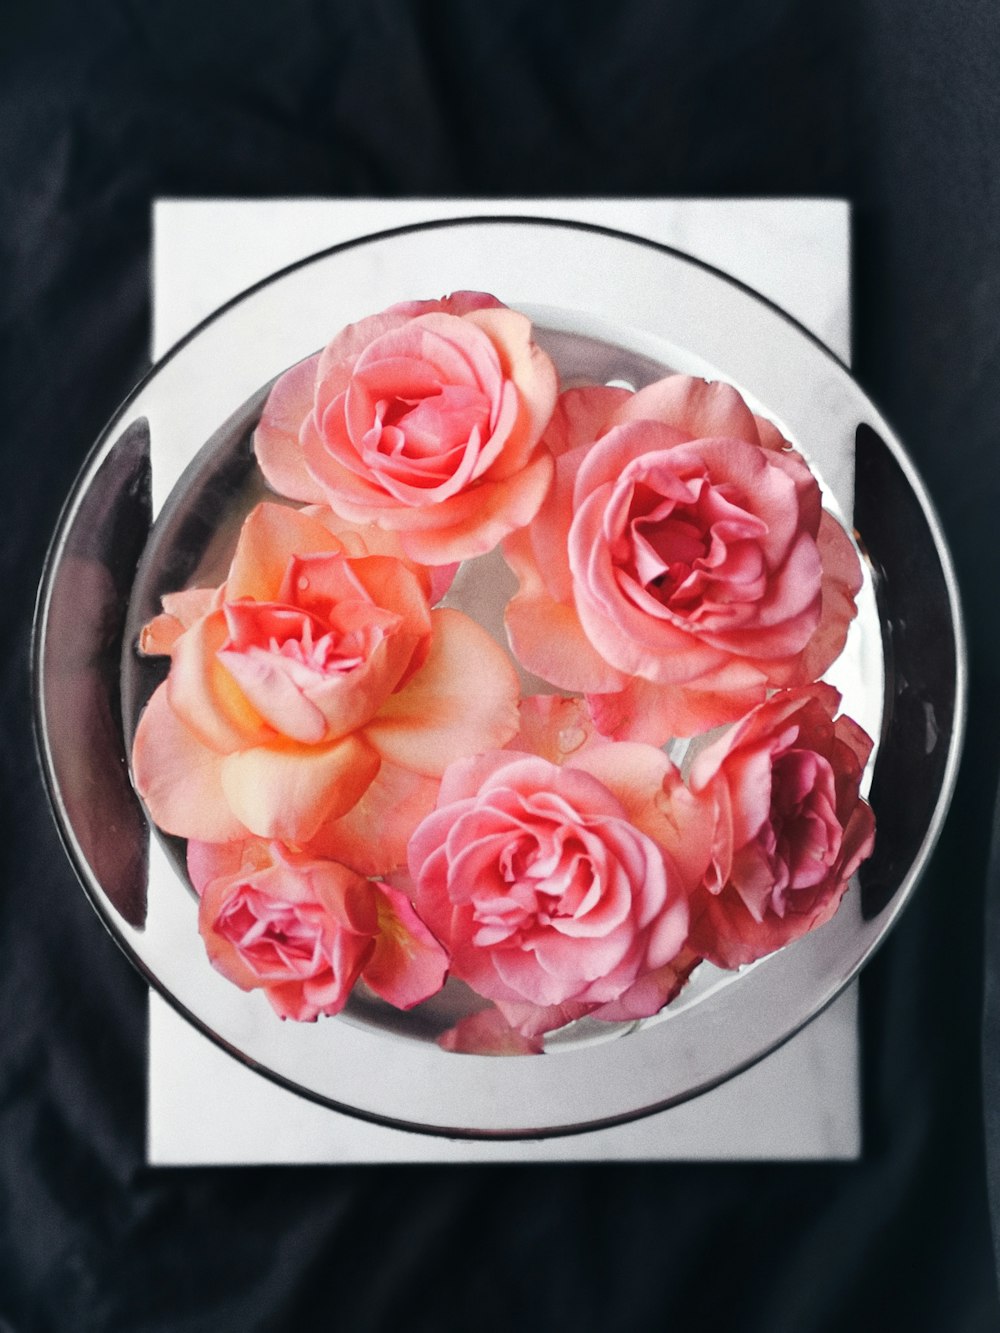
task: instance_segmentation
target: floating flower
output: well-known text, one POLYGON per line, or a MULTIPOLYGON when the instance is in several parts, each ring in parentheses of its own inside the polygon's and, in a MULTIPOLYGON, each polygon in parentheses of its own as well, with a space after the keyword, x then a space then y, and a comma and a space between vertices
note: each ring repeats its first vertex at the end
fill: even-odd
POLYGON ((585 692, 598 730, 611 738, 663 743, 673 735, 692 735, 737 718, 764 699, 770 688, 811 683, 832 663, 843 647, 861 580, 859 562, 847 534, 821 506, 819 487, 805 463, 769 422, 752 414, 735 388, 675 374, 634 394, 601 386, 564 392, 545 438, 558 458, 555 484, 530 527, 505 539, 504 554, 520 580, 520 590, 507 609, 507 625, 515 655, 528 669, 560 688, 585 692))
POLYGON ((255 436, 256 455, 266 478, 278 492, 295 499, 326 502, 339 514, 355 522, 372 522, 399 533, 409 555, 428 565, 446 564, 481 554, 534 516, 552 479, 552 457, 540 440, 555 403, 558 382, 551 360, 533 343, 530 320, 483 293, 460 292, 442 300, 406 303, 346 327, 322 352, 292 368, 273 386, 255 436))
POLYGON ((823 683, 777 694, 694 758, 686 792, 675 777, 668 781, 673 833, 665 829, 662 837, 689 874, 700 873, 700 881, 691 898, 690 947, 721 967, 732 968, 766 955, 831 919, 838 907, 851 877, 873 848, 875 816, 860 795, 860 782, 873 742, 848 716, 833 719, 841 697, 834 688, 823 683))
POLYGON ((276 838, 346 860, 369 873, 390 869, 401 860, 409 830, 430 806, 438 777, 454 759, 505 742, 517 728, 517 681, 504 652, 471 619, 449 608, 431 611, 419 576, 393 556, 352 554, 316 514, 263 503, 245 520, 225 585, 216 590, 193 590, 165 599, 165 616, 153 622, 143 640, 145 650, 170 652, 170 672, 141 717, 132 754, 135 783, 155 822, 168 832, 218 843, 253 835, 276 838))
POLYGON ((189 874, 200 895, 199 928, 213 966, 243 990, 262 989, 280 1016, 306 1022, 341 1011, 358 978, 398 1008, 408 1009, 441 989, 447 970, 447 956, 401 894, 385 885, 373 883, 338 863, 297 853, 279 843, 253 839, 231 844, 189 843, 189 874))
POLYGON ((646 746, 602 744, 560 767, 533 755, 496 752, 453 764, 443 777, 437 809, 418 826, 410 842, 409 867, 416 910, 451 954, 453 974, 495 1003, 513 1025, 530 1037, 588 1013, 609 1017, 642 989, 648 1014, 663 1006, 675 983, 664 974, 685 943, 688 915, 685 887, 671 858, 648 829, 656 831, 663 817, 655 802, 670 764, 662 752, 646 746))

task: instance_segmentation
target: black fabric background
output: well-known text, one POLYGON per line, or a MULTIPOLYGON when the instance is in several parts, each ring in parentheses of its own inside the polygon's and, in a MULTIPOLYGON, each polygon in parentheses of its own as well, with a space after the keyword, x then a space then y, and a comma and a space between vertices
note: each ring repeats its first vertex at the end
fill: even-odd
POLYGON ((995 517, 1000 485, 1000 19, 993 0, 827 6, 789 0, 563 2, 451 0, 273 4, 12 0, 0 16, 0 413, 6 504, 1 527, 3 874, 0 921, 0 1329, 218 1331, 292 1328, 309 1316, 348 1330, 656 1329, 977 1331, 1000 1327, 987 1192, 989 1168, 1000 1184, 1000 951, 987 936, 990 1008, 982 1025, 985 890, 996 770, 1000 660, 995 517), (31 745, 27 653, 32 600, 48 535, 85 450, 147 363, 149 202, 161 196, 480 194, 837 195, 855 204, 857 375, 905 439, 939 507, 958 565, 970 627, 972 723, 954 809, 930 871, 896 932, 863 976, 864 1159, 855 1165, 632 1165, 152 1171, 143 1165, 144 987, 102 928, 76 884, 46 807, 31 745), (980 1040, 991 1098, 984 1128, 980 1040))

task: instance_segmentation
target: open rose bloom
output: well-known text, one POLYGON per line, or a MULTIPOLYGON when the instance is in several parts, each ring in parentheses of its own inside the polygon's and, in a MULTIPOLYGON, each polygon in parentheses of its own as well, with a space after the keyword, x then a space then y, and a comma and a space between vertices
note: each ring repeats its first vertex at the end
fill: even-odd
POLYGON ((223 583, 171 592, 140 638, 140 652, 170 660, 140 719, 132 752, 134 784, 158 827, 188 840, 188 873, 199 898, 198 926, 212 966, 241 989, 262 992, 279 1016, 306 1022, 341 1012, 358 986, 400 1010, 430 1002, 451 976, 450 995, 475 992, 468 1014, 438 1037, 446 1051, 484 1054, 542 1054, 547 1034, 583 1018, 622 1024, 654 1016, 678 994, 703 959, 728 969, 747 965, 829 920, 874 840, 874 819, 860 792, 872 744, 820 678, 843 650, 861 582, 860 560, 802 456, 730 386, 673 374, 636 392, 589 384, 563 391, 525 316, 482 293, 464 292, 439 300, 406 303, 356 322, 274 383, 254 437, 257 463, 282 502, 259 503, 245 518, 223 583), (507 606, 505 643, 446 600, 458 564, 500 550, 519 583, 507 606), (696 737, 683 773, 669 757, 674 740, 696 737))
POLYGON ((483 293, 461 292, 440 301, 407 302, 347 327, 320 353, 288 371, 273 388, 256 434, 255 449, 265 477, 278 492, 294 499, 324 502, 344 517, 399 532, 407 553, 428 565, 446 564, 490 551, 504 535, 530 520, 550 487, 552 456, 539 441, 554 406, 558 381, 551 360, 532 342, 530 321, 483 293))
POLYGON ((555 483, 533 523, 504 542, 504 552, 521 585, 506 614, 514 653, 529 670, 561 688, 586 694, 598 730, 610 737, 662 744, 673 736, 692 736, 738 718, 776 687, 809 683, 820 676, 842 651, 862 576, 854 547, 836 520, 822 509, 819 487, 804 461, 766 420, 753 414, 732 387, 675 374, 635 393, 597 386, 564 393, 545 437, 557 458, 555 483))

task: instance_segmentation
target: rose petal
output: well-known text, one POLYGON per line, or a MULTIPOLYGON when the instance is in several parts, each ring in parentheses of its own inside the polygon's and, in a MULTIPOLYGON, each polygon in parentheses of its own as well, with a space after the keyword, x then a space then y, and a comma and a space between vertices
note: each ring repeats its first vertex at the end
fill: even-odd
POLYGON ((538 1036, 527 1037, 510 1025, 497 1007, 490 1007, 464 1018, 438 1038, 437 1044, 444 1050, 455 1053, 486 1056, 539 1055, 544 1053, 544 1045, 538 1036))
POLYGON ((669 423, 686 439, 727 438, 759 442, 755 419, 738 391, 725 382, 711 382, 690 376, 677 374, 668 376, 638 391, 623 403, 614 416, 611 426, 638 420, 652 420, 669 423))
POLYGON ((508 475, 523 464, 552 415, 558 392, 557 374, 551 359, 533 342, 531 321, 523 315, 504 306, 470 312, 465 318, 468 323, 484 331, 498 354, 503 372, 509 381, 517 386, 521 407, 518 425, 495 473, 499 477, 508 475))
POLYGON ((169 655, 177 639, 199 619, 214 609, 218 599, 218 590, 209 588, 194 588, 178 592, 165 594, 162 599, 163 613, 153 618, 141 631, 139 641, 139 651, 144 655, 169 655))
POLYGON ((243 836, 247 829, 229 807, 222 783, 223 756, 205 745, 177 717, 169 703, 166 684, 162 684, 154 693, 141 716, 134 741, 132 760, 135 785, 154 822, 166 832, 206 841, 223 843, 243 836))
POLYGON ((661 746, 672 738, 693 736, 727 722, 735 721, 767 697, 767 676, 752 663, 732 661, 690 682, 672 686, 635 677, 628 678, 618 692, 587 693, 587 703, 595 726, 601 734, 615 741, 639 741, 661 746))
POLYGON ((192 838, 187 843, 186 861, 189 877, 199 896, 210 881, 225 876, 236 874, 244 863, 244 849, 247 844, 244 840, 221 843, 202 842, 192 838))
POLYGON ((423 776, 383 761, 376 776, 358 800, 345 815, 323 823, 308 842, 309 851, 331 857, 366 875, 387 874, 405 865, 409 839, 416 827, 433 809, 439 785, 438 779, 423 776))
POLYGON ((438 992, 444 984, 448 967, 448 955, 417 915, 406 895, 388 884, 373 885, 378 912, 378 933, 372 958, 363 971, 362 978, 369 987, 396 1008, 407 1010, 438 992))
POLYGON ((245 598, 266 602, 277 600, 291 557, 322 553, 331 554, 343 552, 343 545, 320 519, 316 511, 300 510, 265 501, 256 506, 243 524, 226 585, 227 600, 234 601, 245 598))
POLYGON ((292 499, 310 502, 323 501, 323 492, 306 469, 299 441, 300 426, 312 408, 314 389, 320 356, 316 354, 297 364, 278 378, 270 392, 254 435, 254 449, 258 464, 270 486, 279 494, 292 499))
POLYGON ((264 720, 247 699, 220 659, 219 654, 228 638, 229 632, 223 610, 215 610, 198 621, 173 643, 171 670, 166 684, 171 705, 180 719, 206 744, 222 754, 262 741, 267 731, 264 720))
POLYGON ((843 650, 851 622, 857 614, 855 599, 863 584, 862 571, 856 550, 850 538, 835 518, 824 510, 821 518, 817 542, 822 565, 822 599, 819 623, 796 666, 790 685, 816 681, 832 664, 843 650))
POLYGON ((360 798, 379 770, 379 756, 354 735, 328 746, 289 745, 282 748, 258 747, 227 755, 221 769, 222 786, 232 810, 250 831, 260 836, 299 844, 308 842, 325 821, 346 813, 360 798))
POLYGON ((695 953, 687 949, 682 949, 672 962, 657 970, 644 975, 617 999, 593 1011, 591 1017, 604 1021, 622 1022, 645 1018, 658 1013, 681 993, 695 967, 703 960, 695 953))
POLYGON ((502 747, 517 730, 518 680, 505 654, 483 629, 462 613, 451 609, 433 611, 434 633, 429 658, 403 689, 389 698, 374 721, 363 730, 368 741, 386 760, 427 776, 439 776, 452 761, 473 752, 502 747))
POLYGON ((508 744, 508 750, 537 754, 553 763, 563 764, 589 747, 601 743, 600 737, 596 735, 592 720, 586 707, 580 699, 563 697, 558 695, 536 695, 523 697, 519 706, 520 723, 518 733, 508 744))

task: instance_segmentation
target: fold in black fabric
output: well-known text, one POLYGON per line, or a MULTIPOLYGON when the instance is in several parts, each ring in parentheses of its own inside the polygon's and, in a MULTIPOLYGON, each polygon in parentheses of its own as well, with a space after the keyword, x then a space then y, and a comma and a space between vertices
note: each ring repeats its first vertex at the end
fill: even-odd
POLYGON ((995 511, 1000 493, 1000 310, 999 25, 990 0, 965 0, 946 9, 878 2, 833 8, 789 0, 605 4, 286 0, 280 7, 17 0, 6 6, 0 56, 0 412, 6 503, 0 538, 5 587, 0 609, 3 804, 0 1005, 0 1330, 237 1330, 290 1328, 319 1313, 326 1325, 353 1330, 732 1328, 766 1333, 878 1328, 976 1333, 999 1325, 986 1178, 1000 1217, 998 920, 995 898, 988 942, 987 1157, 980 1072, 984 892, 997 757, 1000 621, 996 609, 995 511), (973 721, 953 812, 929 873, 900 925, 863 977, 864 1159, 855 1165, 679 1165, 155 1171, 143 1166, 144 986, 107 937, 76 884, 47 810, 31 744, 27 651, 34 588, 59 505, 99 428, 147 365, 149 210, 154 195, 437 195, 444 194, 842 195, 856 204, 856 372, 900 432, 929 485, 954 548, 969 621, 973 721))

